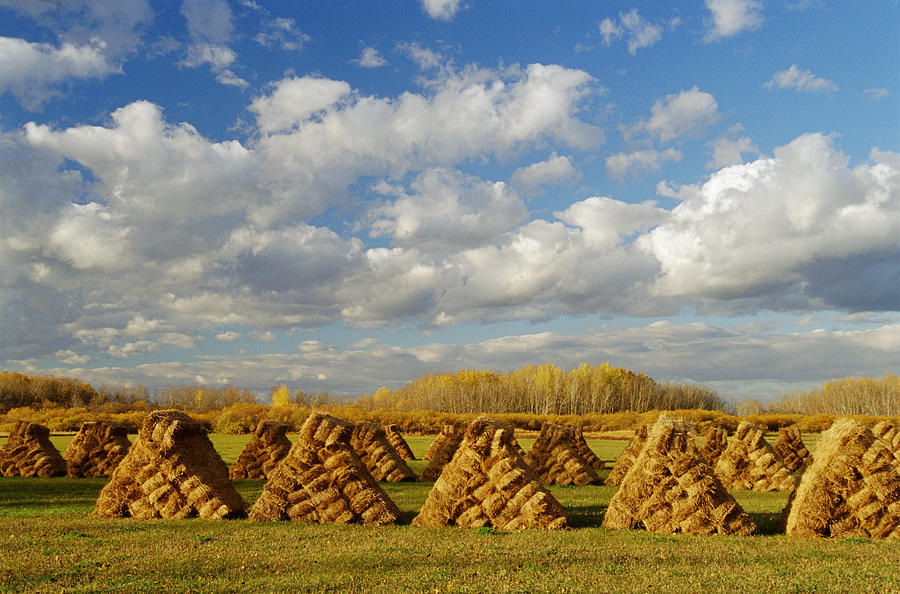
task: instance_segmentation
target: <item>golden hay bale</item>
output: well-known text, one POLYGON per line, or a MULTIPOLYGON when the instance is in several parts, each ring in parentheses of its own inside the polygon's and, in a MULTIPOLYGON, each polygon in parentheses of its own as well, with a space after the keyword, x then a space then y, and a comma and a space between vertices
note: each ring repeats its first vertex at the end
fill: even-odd
POLYGON ((822 435, 812 463, 803 475, 786 512, 785 529, 788 535, 846 538, 857 537, 888 539, 900 539, 900 461, 894 455, 887 443, 858 422, 848 418, 839 418, 822 435))
POLYGON ((605 464, 593 451, 587 443, 584 437, 582 425, 570 425, 573 435, 573 440, 576 451, 585 462, 595 470, 600 470, 605 469, 605 464))
POLYGON ((84 422, 78 432, 63 454, 68 466, 67 476, 74 478, 110 476, 116 467, 126 455, 131 445, 127 435, 127 427, 108 421, 102 421, 84 422))
POLYGON ((798 473, 801 472, 812 463, 812 456, 804 444, 799 429, 795 426, 783 427, 779 430, 779 434, 772 446, 775 451, 782 459, 786 467, 792 472, 798 473))
POLYGON ((582 486, 592 484, 599 484, 601 480, 594 469, 577 453, 574 442, 573 433, 570 428, 549 423, 543 423, 540 433, 524 460, 533 470, 542 484, 573 485, 582 486))
POLYGON ((228 477, 228 468, 216 452, 203 427, 183 412, 176 410, 160 410, 147 415, 139 431, 137 440, 112 474, 110 480, 102 490, 95 506, 95 515, 102 517, 119 517, 180 519, 193 517, 221 519, 246 516, 246 505, 228 477))
POLYGON ((728 489, 738 489, 758 491, 790 491, 795 488, 797 481, 780 457, 763 437, 764 430, 742 420, 724 452, 720 456, 714 468, 716 474, 728 489))
POLYGON ((620 485, 622 480, 636 459, 646 442, 649 429, 647 424, 641 426, 635 431, 635 436, 616 461, 610 474, 605 481, 605 485, 616 486, 620 485))
POLYGON ((422 473, 420 480, 425 481, 435 481, 440 475, 445 465, 450 461, 461 442, 466 430, 464 426, 453 424, 448 424, 443 426, 441 431, 436 437, 430 446, 426 454, 425 458, 429 463, 422 473))
POLYGON ((705 439, 699 450, 701 454, 710 465, 714 467, 718 459, 727 447, 728 439, 727 429, 710 425, 704 432, 705 439))
POLYGON ((887 442, 889 446, 897 457, 900 458, 900 425, 884 420, 878 423, 873 427, 872 431, 875 436, 887 442))
POLYGON ((468 527, 490 526, 499 530, 513 530, 527 528, 561 528, 566 526, 565 512, 561 505, 540 483, 532 470, 517 452, 511 430, 489 419, 481 418, 470 424, 458 449, 435 483, 420 512, 413 521, 413 525, 433 527, 453 525, 468 527))
POLYGON ((230 478, 235 479, 266 479, 273 470, 288 453, 292 445, 286 434, 290 426, 287 424, 272 420, 264 420, 258 424, 251 439, 245 446, 232 466, 230 472, 230 478))
POLYGON ((41 477, 62 476, 67 473, 67 463, 49 439, 49 429, 41 425, 24 421, 18 421, 9 436, 7 442, 0 451, 0 475, 5 476, 41 477))
POLYGON ((749 516, 726 490, 695 445, 693 425, 662 415, 650 431, 645 446, 625 476, 618 491, 612 497, 602 525, 609 529, 628 529, 643 528, 654 533, 725 534, 750 535, 757 528, 749 516))
POLYGON ((383 427, 387 439, 390 444, 398 455, 405 461, 410 461, 416 459, 410 447, 403 437, 398 426, 395 424, 390 424, 383 427))
POLYGON ((349 423, 321 412, 313 412, 307 418, 300 431, 299 438, 288 454, 270 475, 261 495, 250 511, 250 518, 261 521, 295 520, 322 523, 358 523, 378 525, 395 523, 401 516, 399 509, 377 483, 350 444, 352 427, 349 423))
POLYGON ((396 482, 416 480, 416 475, 390 444, 383 429, 374 423, 362 422, 355 426, 351 435, 351 445, 376 481, 396 482))

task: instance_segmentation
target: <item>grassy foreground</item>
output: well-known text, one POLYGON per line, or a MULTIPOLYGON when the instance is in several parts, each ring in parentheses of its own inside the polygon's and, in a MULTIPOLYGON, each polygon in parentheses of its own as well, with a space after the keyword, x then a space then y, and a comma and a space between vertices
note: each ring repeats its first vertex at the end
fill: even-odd
MULTIPOLYGON (((408 526, 430 490, 430 483, 384 485, 404 513, 404 525, 378 528, 248 521, 147 521, 98 519, 89 516, 104 479, 48 479, 0 478, 0 588, 4 591, 273 591, 382 591, 499 592, 760 591, 900 592, 900 544, 859 539, 833 541, 789 538, 776 533, 777 518, 788 497, 782 494, 733 493, 762 528, 763 535, 751 537, 658 536, 639 531, 608 531, 598 526, 615 487, 551 488, 568 512, 573 529, 554 532, 529 531, 507 534, 456 528, 436 530, 408 526)), ((228 464, 234 461, 248 437, 212 435, 216 447, 228 464)), ((607 461, 615 459, 627 442, 619 440, 588 440, 596 452, 607 461)), ((250 505, 260 495, 263 481, 238 481, 236 486, 250 505)), ((410 438, 411 445, 420 458, 431 438, 410 438)), ((57 447, 64 447, 72 437, 54 437, 57 447)), ((417 460, 412 466, 419 473, 426 463, 417 460)))

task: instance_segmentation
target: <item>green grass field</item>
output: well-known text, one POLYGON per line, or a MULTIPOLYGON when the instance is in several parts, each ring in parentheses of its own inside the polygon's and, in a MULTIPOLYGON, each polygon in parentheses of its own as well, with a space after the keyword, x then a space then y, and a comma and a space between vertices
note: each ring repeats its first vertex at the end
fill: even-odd
MULTIPOLYGON (((0 588, 4 591, 290 591, 567 592, 724 591, 747 592, 900 592, 900 543, 863 540, 794 539, 776 533, 777 518, 787 499, 783 493, 733 493, 761 527, 763 535, 750 537, 659 536, 640 531, 608 531, 598 526, 615 487, 551 487, 568 512, 572 529, 553 532, 529 531, 503 534, 485 530, 420 528, 407 525, 427 496, 431 483, 382 484, 404 513, 403 525, 387 527, 316 525, 297 523, 259 523, 247 520, 219 521, 149 521, 97 519, 90 514, 104 479, 0 478, 0 588)), ((211 435, 218 452, 231 464, 250 436, 211 435)), ((603 460, 612 461, 628 443, 622 440, 588 440, 603 460)), ((235 485, 250 505, 260 495, 263 481, 237 481, 235 485)), ((431 437, 412 437, 408 439, 418 458, 425 452, 431 437)), ((72 436, 53 436, 56 447, 64 448, 72 436)), ((410 465, 419 473, 426 463, 418 460, 410 465)), ((522 439, 522 446, 528 449, 532 440, 522 439)))

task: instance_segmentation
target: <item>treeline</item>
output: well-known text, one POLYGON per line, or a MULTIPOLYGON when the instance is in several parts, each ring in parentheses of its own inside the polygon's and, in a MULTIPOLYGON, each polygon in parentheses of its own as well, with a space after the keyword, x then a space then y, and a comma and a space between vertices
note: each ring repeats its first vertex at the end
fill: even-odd
POLYGON ((144 386, 101 386, 98 390, 85 382, 65 377, 42 375, 33 376, 20 373, 2 371, 0 375, 0 413, 21 407, 38 408, 56 407, 69 408, 83 408, 108 412, 126 412, 132 410, 147 410, 155 408, 176 408, 198 412, 206 412, 220 409, 239 403, 257 403, 256 396, 249 390, 228 386, 224 387, 208 386, 180 386, 168 385, 158 390, 150 391, 144 386))
POLYGON ((886 372, 881 378, 865 377, 851 377, 831 380, 825 383, 822 388, 786 395, 765 405, 756 400, 750 399, 737 404, 737 414, 745 414, 772 413, 777 414, 807 414, 891 416, 900 416, 900 377, 886 372))
POLYGON ((728 406, 716 391, 702 386, 679 383, 657 383, 647 375, 607 364, 595 366, 584 364, 568 371, 551 364, 526 366, 501 375, 489 370, 467 370, 438 374, 428 374, 397 390, 382 388, 370 395, 361 395, 354 403, 363 409, 418 410, 431 410, 454 414, 481 413, 526 413, 540 415, 569 415, 602 414, 623 411, 643 412, 653 410, 697 409, 710 410, 725 410, 728 406))

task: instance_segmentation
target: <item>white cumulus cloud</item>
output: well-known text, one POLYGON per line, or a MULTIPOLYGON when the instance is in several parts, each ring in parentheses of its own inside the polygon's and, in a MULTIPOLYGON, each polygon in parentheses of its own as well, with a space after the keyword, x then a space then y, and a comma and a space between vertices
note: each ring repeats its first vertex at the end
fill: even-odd
POLYGON ((633 9, 627 13, 620 13, 618 20, 607 17, 600 23, 599 27, 604 43, 608 48, 613 42, 625 36, 629 53, 634 56, 638 49, 650 47, 657 43, 662 37, 663 27, 651 23, 639 15, 637 9, 633 9))
POLYGON ((688 90, 670 94, 656 101, 651 108, 651 117, 638 123, 626 130, 626 135, 630 136, 645 133, 664 143, 685 136, 696 136, 704 133, 707 128, 721 118, 718 108, 718 104, 713 95, 699 90, 696 86, 688 90))
POLYGON ((571 157, 559 155, 554 151, 547 160, 535 163, 516 170, 510 178, 510 185, 521 195, 527 197, 537 196, 543 192, 546 186, 561 185, 574 185, 581 179, 581 174, 572 164, 571 157))
POLYGON ((776 72, 763 86, 767 88, 788 89, 804 92, 834 92, 838 90, 838 86, 833 82, 827 79, 815 76, 809 70, 801 70, 797 64, 793 64, 789 69, 776 72))
POLYGON ((707 42, 720 40, 737 34, 744 30, 757 28, 762 24, 763 20, 762 12, 763 6, 759 0, 706 0, 706 6, 712 17, 712 22, 705 38, 707 42))
POLYGON ((463 6, 461 0, 422 0, 422 5, 424 10, 431 18, 439 20, 448 21, 452 20, 463 6))

